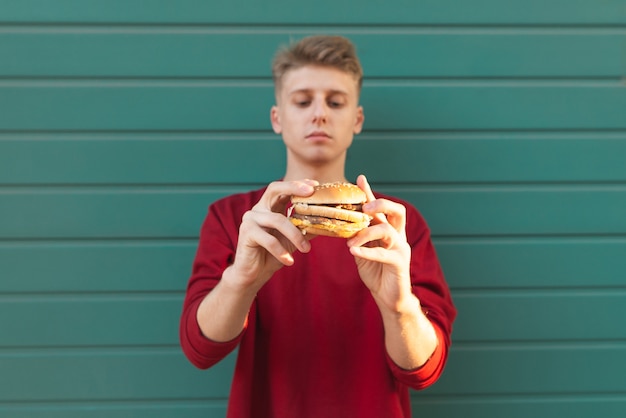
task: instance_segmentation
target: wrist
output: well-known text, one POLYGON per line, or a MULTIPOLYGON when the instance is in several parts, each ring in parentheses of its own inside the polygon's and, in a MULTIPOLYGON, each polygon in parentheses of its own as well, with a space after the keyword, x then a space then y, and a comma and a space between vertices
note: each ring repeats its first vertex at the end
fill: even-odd
POLYGON ((233 265, 231 265, 224 270, 222 277, 218 285, 227 293, 238 298, 248 298, 253 299, 263 285, 258 285, 256 280, 248 278, 233 265))
POLYGON ((416 317, 421 311, 421 306, 419 300, 411 292, 390 302, 388 301, 376 301, 383 318, 396 319, 406 317, 416 317))
POLYGON ((379 304, 379 308, 383 322, 388 326, 399 326, 406 329, 407 326, 415 330, 420 334, 434 336, 434 331, 431 323, 424 311, 418 298, 412 292, 405 297, 397 300, 395 304, 382 307, 379 304))
POLYGON ((420 304, 419 301, 412 291, 409 278, 397 280, 403 284, 397 287, 399 288, 393 290, 387 289, 386 290, 381 287, 380 292, 372 292, 372 295, 381 313, 393 316, 401 315, 414 312, 420 308, 420 304))
POLYGON ((392 309, 386 308, 380 309, 383 324, 385 331, 385 340, 388 353, 393 361, 401 368, 411 370, 422 366, 432 355, 438 344, 437 334, 433 325, 424 313, 418 298, 411 294, 409 298, 399 299, 392 309))
POLYGON ((196 320, 203 335, 210 340, 217 342, 227 342, 233 340, 241 333, 245 326, 250 308, 256 296, 256 290, 241 285, 229 277, 232 271, 227 268, 223 273, 222 278, 212 291, 207 294, 198 306, 196 313, 196 320))

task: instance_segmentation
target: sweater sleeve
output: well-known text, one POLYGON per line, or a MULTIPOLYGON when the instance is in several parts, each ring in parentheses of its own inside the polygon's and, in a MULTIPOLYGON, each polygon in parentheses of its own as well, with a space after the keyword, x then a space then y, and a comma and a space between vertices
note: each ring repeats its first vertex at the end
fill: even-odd
POLYGON ((408 370, 400 368, 387 354, 387 361, 392 372, 398 381, 417 390, 426 388, 436 382, 443 371, 447 356, 448 347, 444 342, 444 338, 443 331, 437 325, 433 325, 437 334, 438 344, 434 352, 425 364, 415 369, 408 370))
POLYGON ((189 278, 180 321, 179 336, 182 350, 191 363, 197 367, 203 369, 209 368, 227 356, 238 344, 245 330, 237 337, 231 341, 225 342, 216 342, 205 337, 201 332, 196 316, 199 305, 209 292, 217 285, 226 267, 232 263, 236 246, 236 235, 238 231, 238 222, 233 221, 236 216, 230 208, 223 208, 224 202, 218 201, 211 206, 202 226, 197 251, 193 264, 191 277, 189 278))
POLYGON ((396 365, 389 359, 394 376, 401 382, 415 389, 423 389, 434 383, 443 372, 451 343, 452 324, 456 316, 456 310, 433 244, 431 238, 430 229, 421 215, 413 206, 405 202, 401 202, 407 207, 407 237, 412 249, 411 264, 411 279, 413 292, 419 300, 423 310, 433 325, 437 334, 438 342, 437 349, 428 361, 418 369, 412 370, 404 370, 396 365))
POLYGON ((180 338, 183 351, 191 363, 201 369, 209 368, 227 356, 240 342, 243 332, 233 340, 226 342, 218 342, 210 340, 203 335, 197 322, 195 314, 201 299, 191 304, 183 315, 180 328, 180 338))

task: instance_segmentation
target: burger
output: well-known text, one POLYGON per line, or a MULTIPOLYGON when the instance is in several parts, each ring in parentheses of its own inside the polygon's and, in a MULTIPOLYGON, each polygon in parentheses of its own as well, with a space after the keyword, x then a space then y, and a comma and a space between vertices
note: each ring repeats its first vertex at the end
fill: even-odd
POLYGON ((292 196, 291 201, 292 205, 288 214, 290 221, 296 226, 302 230, 303 234, 310 233, 316 235, 349 238, 368 226, 372 218, 368 215, 362 212, 362 204, 366 202, 366 195, 359 187, 350 183, 337 182, 321 184, 315 187, 314 193, 308 197, 292 196))

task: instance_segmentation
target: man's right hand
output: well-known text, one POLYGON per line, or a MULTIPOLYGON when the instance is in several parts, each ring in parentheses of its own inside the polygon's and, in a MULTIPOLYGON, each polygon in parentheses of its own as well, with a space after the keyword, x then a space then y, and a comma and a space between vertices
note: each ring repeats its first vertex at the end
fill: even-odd
POLYGON ((243 216, 239 231, 238 242, 234 262, 225 270, 219 283, 201 302, 196 313, 197 321, 203 334, 209 339, 222 342, 231 340, 241 333, 245 325, 250 307, 257 293, 276 271, 285 265, 291 265, 294 261, 291 254, 296 250, 307 253, 310 249, 309 236, 305 237, 285 216, 286 209, 292 195, 307 196, 313 194, 313 187, 317 182, 308 180, 288 182, 275 182, 269 185, 266 191, 257 204, 243 216))
POLYGON ((243 216, 239 231, 239 235, 235 258, 228 275, 229 285, 244 290, 257 292, 271 277, 280 267, 292 265, 294 261, 292 254, 295 250, 305 253, 310 250, 309 237, 302 234, 300 230, 291 223, 285 215, 286 209, 292 195, 301 196, 310 196, 313 192, 313 187, 319 183, 310 179, 300 181, 278 181, 270 184, 257 204, 243 216))

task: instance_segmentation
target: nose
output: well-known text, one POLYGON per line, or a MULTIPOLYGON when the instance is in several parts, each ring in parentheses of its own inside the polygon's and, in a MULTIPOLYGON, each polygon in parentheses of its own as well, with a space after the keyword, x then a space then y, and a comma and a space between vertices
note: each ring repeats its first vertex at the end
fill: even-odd
POLYGON ((313 122, 317 124, 321 124, 326 122, 327 118, 327 106, 325 102, 321 100, 316 100, 313 105, 313 122))

